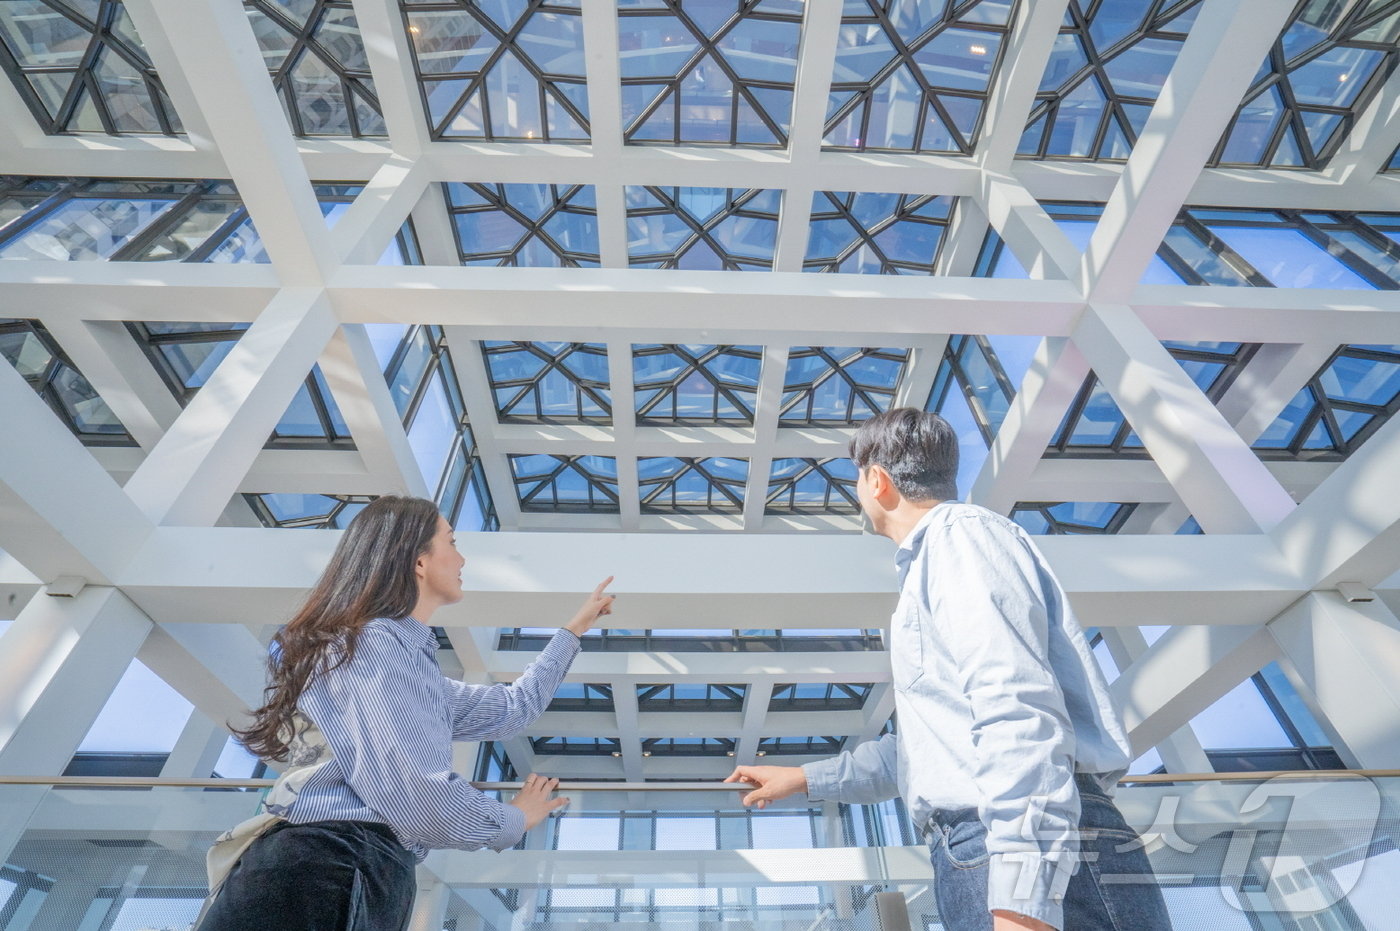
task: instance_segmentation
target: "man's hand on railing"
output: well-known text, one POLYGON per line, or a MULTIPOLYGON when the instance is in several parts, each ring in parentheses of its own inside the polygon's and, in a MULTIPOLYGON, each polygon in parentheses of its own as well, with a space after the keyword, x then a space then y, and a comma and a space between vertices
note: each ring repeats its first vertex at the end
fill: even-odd
POLYGON ((808 787, 805 775, 801 767, 763 765, 765 766, 739 766, 724 781, 728 783, 742 782, 757 787, 755 791, 744 794, 741 804, 762 809, 769 803, 796 794, 807 792, 808 787))
POLYGON ((534 828, 543 821, 553 811, 568 805, 568 798, 551 799, 552 794, 558 787, 560 781, 556 778, 542 778, 531 772, 526 778, 523 786, 517 794, 509 803, 521 810, 524 815, 527 830, 534 828))

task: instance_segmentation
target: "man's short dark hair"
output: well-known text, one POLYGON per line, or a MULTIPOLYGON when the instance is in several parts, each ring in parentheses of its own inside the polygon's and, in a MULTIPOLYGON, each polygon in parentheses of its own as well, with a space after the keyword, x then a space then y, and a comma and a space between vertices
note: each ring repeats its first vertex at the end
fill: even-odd
POLYGON ((947 421, 937 414, 912 408, 896 408, 872 417, 861 425, 850 444, 850 454, 855 465, 862 470, 877 464, 889 473, 898 492, 909 501, 953 500, 957 498, 956 480, 959 462, 959 448, 956 434, 947 421))

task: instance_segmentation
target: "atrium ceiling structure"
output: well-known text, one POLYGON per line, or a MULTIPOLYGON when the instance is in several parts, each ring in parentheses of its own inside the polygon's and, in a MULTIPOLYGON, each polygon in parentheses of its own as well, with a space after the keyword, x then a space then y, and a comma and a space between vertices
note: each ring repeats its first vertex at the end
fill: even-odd
MULTIPOLYGON (((579 660, 557 704, 494 767, 635 779, 718 775, 761 754, 806 760, 881 734, 894 707, 879 633, 892 605, 891 546, 861 533, 847 444, 858 422, 894 405, 940 410, 960 431, 961 493, 1036 532, 1111 670, 1137 749, 1177 772, 1221 766, 1189 723, 1239 686, 1258 687, 1306 765, 1400 766, 1400 302, 1400 71, 1400 0, 248 0, 5 0, 0 3, 0 355, 0 594, 14 623, 0 641, 0 699, 24 706, 76 673, 22 659, 66 646, 54 631, 127 631, 85 661, 121 670, 137 656, 217 723, 259 699, 264 639, 311 583, 349 518, 377 494, 435 496, 468 557, 466 602, 441 613, 444 667, 476 681, 511 679, 579 594, 615 573, 620 607, 579 660)), ((26 764, 59 773, 73 750, 52 740, 26 764)))

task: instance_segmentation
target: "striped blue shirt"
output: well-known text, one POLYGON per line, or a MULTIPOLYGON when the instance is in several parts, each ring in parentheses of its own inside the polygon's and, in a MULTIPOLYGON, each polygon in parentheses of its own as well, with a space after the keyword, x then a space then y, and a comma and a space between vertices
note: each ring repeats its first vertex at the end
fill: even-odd
POLYGON ((486 797, 452 769, 452 740, 504 740, 520 734, 546 708, 580 648, 576 635, 561 629, 513 684, 470 685, 443 677, 436 661, 437 640, 431 629, 411 618, 396 620, 379 618, 364 626, 352 661, 314 678, 301 697, 298 709, 319 727, 335 759, 313 775, 285 814, 294 824, 326 820, 355 820, 388 824, 402 844, 420 860, 435 848, 504 850, 515 845, 525 833, 524 815, 519 809, 486 797))

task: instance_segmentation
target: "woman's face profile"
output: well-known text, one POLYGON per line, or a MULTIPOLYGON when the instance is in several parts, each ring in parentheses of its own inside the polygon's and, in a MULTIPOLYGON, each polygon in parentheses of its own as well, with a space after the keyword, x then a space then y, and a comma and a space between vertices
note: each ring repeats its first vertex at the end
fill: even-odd
POLYGON ((432 538, 427 552, 418 559, 419 602, 429 599, 439 605, 456 603, 463 597, 461 573, 465 560, 456 549, 452 526, 439 515, 437 529, 432 538))

